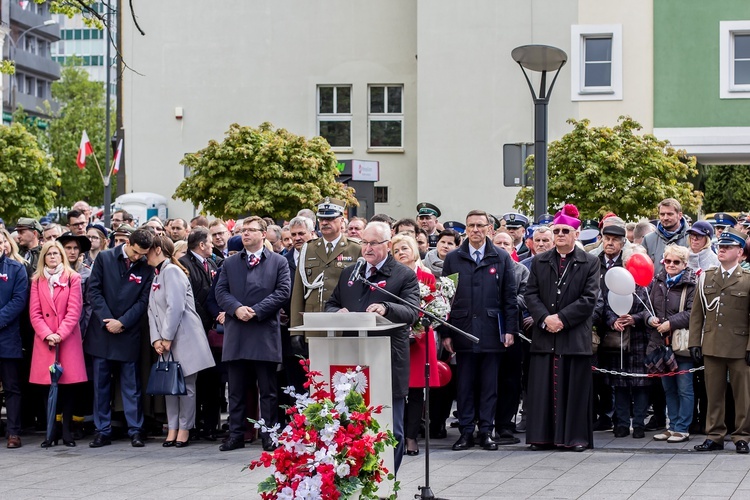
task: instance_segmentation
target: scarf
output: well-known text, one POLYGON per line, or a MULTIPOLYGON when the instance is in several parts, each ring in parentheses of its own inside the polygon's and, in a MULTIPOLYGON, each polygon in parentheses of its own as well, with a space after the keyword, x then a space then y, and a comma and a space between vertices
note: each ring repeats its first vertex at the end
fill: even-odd
POLYGON ((54 287, 56 283, 59 283, 59 280, 62 275, 62 271, 64 267, 62 263, 59 263, 53 270, 44 265, 43 274, 47 281, 49 288, 51 296, 53 296, 54 287))
POLYGON ((670 288, 679 283, 684 274, 685 270, 684 270, 679 273, 673 277, 671 277, 667 275, 666 278, 666 285, 669 289, 670 288))
POLYGON ((685 225, 685 218, 681 219, 678 227, 675 231, 671 232, 665 229, 660 222, 657 225, 657 229, 662 236, 668 241, 683 230, 685 225))

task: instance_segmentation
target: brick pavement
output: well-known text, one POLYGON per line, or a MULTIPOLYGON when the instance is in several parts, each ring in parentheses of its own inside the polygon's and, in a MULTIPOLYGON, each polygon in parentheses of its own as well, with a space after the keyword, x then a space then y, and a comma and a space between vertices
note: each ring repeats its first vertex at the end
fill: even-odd
MULTIPOLYGON (((452 452, 449 447, 458 436, 453 428, 448 439, 436 441, 431 454, 431 484, 436 495, 451 499, 551 498, 614 499, 750 499, 750 457, 735 454, 731 442, 723 452, 701 454, 691 451, 694 444, 702 442, 703 436, 694 436, 690 442, 673 445, 653 441, 649 432, 646 439, 613 438, 611 432, 596 432, 596 450, 581 453, 563 452, 530 452, 521 444, 490 452, 477 449, 466 452, 452 452)), ((243 466, 261 452, 257 442, 242 450, 220 453, 217 442, 195 442, 185 449, 162 448, 159 441, 151 439, 143 449, 133 449, 126 439, 100 449, 90 449, 83 440, 77 448, 56 447, 46 450, 38 448, 43 436, 24 437, 24 447, 18 450, 0 449, 0 499, 49 498, 100 498, 108 500, 147 498, 152 500, 214 498, 258 498, 256 487, 267 471, 242 471, 243 466)), ((423 481, 424 453, 416 457, 405 457, 399 477, 403 487, 399 498, 412 498, 423 481)))

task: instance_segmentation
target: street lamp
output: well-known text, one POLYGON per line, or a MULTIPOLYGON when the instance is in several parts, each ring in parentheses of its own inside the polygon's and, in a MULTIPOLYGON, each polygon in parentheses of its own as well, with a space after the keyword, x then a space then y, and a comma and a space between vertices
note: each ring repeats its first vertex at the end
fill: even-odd
POLYGON ((539 216, 547 212, 547 179, 548 175, 547 166, 548 103, 553 87, 561 69, 567 61, 567 54, 561 49, 545 45, 526 45, 514 48, 511 53, 512 59, 518 63, 525 77, 532 95, 535 109, 534 118, 534 136, 535 140, 534 155, 534 220, 538 220, 539 216), (541 72, 541 81, 539 93, 537 96, 526 70, 541 72), (546 83, 546 75, 548 71, 556 71, 548 90, 546 83))
MULTIPOLYGON (((10 42, 9 55, 9 59, 15 63, 15 56, 18 44, 26 34, 36 29, 57 24, 57 21, 53 19, 49 19, 38 25, 30 27, 22 32, 15 40, 9 35, 8 39, 10 42)), ((10 106, 11 112, 15 112, 17 85, 17 76, 15 72, 12 77, 11 92, 10 98, 12 99, 10 106)))

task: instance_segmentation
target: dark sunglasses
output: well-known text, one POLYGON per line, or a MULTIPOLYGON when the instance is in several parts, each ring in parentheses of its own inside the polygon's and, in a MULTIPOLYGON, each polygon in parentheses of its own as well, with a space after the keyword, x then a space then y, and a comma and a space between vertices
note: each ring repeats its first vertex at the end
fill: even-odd
POLYGON ((553 234, 557 235, 560 234, 566 235, 570 234, 571 230, 572 229, 566 228, 556 228, 552 230, 553 234))
POLYGON ((678 265, 682 263, 682 261, 680 260, 674 260, 666 259, 667 258, 663 259, 664 264, 670 265, 675 264, 673 265, 678 265))

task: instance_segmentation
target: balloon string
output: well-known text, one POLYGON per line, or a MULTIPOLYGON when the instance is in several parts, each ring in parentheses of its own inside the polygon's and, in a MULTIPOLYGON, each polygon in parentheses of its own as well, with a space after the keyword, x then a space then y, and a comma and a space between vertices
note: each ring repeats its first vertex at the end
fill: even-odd
MULTIPOLYGON (((652 305, 651 308, 640 298, 636 292, 633 292, 633 294, 641 303, 652 316, 656 316, 653 309, 652 305)), ((647 298, 650 304, 650 297, 649 299, 647 294, 647 298)))

